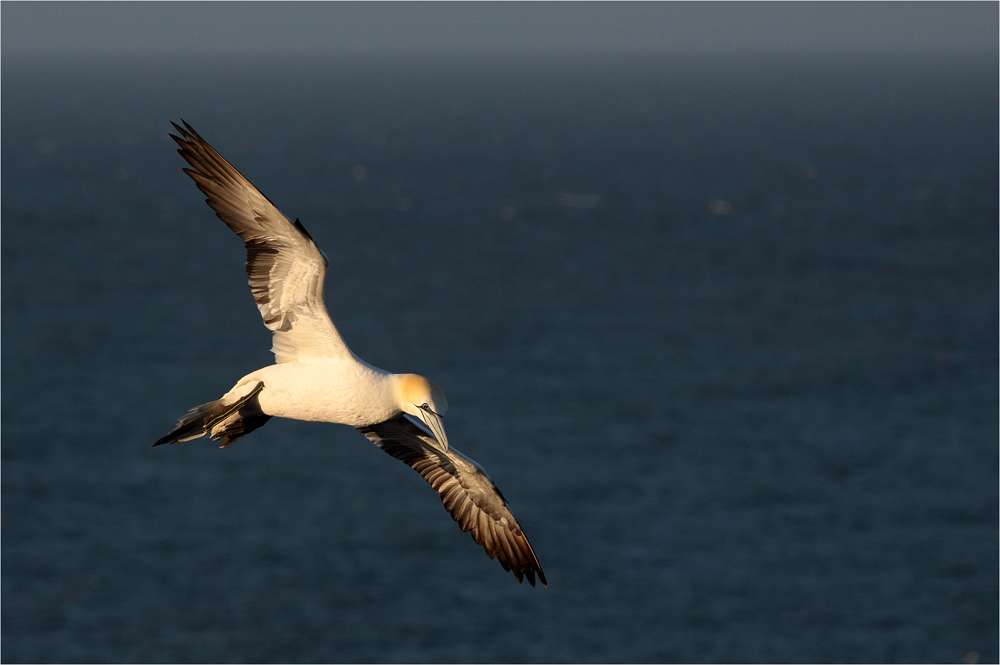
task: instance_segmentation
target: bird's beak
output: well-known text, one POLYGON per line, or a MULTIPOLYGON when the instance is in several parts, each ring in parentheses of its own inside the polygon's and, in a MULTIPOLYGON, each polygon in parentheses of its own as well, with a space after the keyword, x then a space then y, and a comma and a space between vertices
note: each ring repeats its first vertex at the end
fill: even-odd
POLYGON ((446 453, 449 448, 441 416, 429 409, 420 409, 419 413, 422 421, 427 425, 434 437, 446 453))

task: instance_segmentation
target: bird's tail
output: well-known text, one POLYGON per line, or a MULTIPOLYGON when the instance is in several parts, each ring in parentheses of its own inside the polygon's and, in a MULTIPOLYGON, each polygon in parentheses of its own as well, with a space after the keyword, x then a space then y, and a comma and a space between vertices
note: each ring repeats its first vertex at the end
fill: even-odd
POLYGON ((264 386, 263 382, 259 382, 250 392, 231 404, 224 404, 222 398, 196 407, 180 420, 173 430, 155 442, 152 446, 177 443, 209 435, 215 440, 222 440, 221 447, 226 447, 245 435, 265 424, 272 417, 261 412, 257 396, 264 386))

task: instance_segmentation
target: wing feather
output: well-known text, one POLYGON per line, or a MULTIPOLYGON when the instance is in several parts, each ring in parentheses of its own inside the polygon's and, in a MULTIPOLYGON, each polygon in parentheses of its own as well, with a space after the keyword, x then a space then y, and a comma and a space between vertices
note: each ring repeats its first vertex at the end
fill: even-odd
POLYGON ((292 362, 306 358, 337 357, 351 353, 330 319, 323 298, 323 290, 328 261, 299 220, 291 222, 248 180, 199 135, 190 125, 182 121, 184 127, 171 123, 181 136, 170 134, 180 147, 178 151, 192 167, 183 169, 207 197, 206 201, 224 223, 244 240, 247 254, 246 271, 251 291, 265 324, 274 334, 272 350, 278 362, 292 362))
POLYGON ((475 541, 483 547, 490 559, 497 558, 504 569, 513 572, 520 583, 525 576, 533 587, 537 580, 547 586, 546 578, 528 540, 499 490, 477 463, 461 454, 453 446, 444 452, 423 431, 404 416, 400 415, 381 423, 357 428, 368 438, 383 450, 417 471, 440 496, 445 507, 463 531, 470 533, 475 541))

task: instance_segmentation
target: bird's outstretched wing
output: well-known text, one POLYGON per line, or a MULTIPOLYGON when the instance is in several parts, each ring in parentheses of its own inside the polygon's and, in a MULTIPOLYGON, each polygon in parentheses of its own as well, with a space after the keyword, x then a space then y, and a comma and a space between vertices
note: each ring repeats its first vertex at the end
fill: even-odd
POLYGON ((221 220, 244 240, 247 253, 246 269, 251 290, 265 324, 274 334, 272 350, 278 363, 313 358, 339 357, 351 353, 330 319, 322 296, 328 262, 299 220, 291 222, 248 180, 201 137, 192 127, 182 120, 183 127, 172 123, 181 136, 170 134, 180 147, 179 152, 193 168, 184 170, 207 197, 207 202, 221 220))
POLYGON ((381 423, 357 428, 368 438, 386 452, 402 461, 419 473, 438 493, 447 509, 463 531, 470 532, 474 540, 483 546, 490 558, 497 558, 504 569, 512 572, 520 583, 525 576, 531 585, 535 587, 536 576, 543 585, 547 586, 546 579, 530 544, 499 490, 477 463, 451 448, 446 452, 441 450, 430 437, 403 414, 381 423))

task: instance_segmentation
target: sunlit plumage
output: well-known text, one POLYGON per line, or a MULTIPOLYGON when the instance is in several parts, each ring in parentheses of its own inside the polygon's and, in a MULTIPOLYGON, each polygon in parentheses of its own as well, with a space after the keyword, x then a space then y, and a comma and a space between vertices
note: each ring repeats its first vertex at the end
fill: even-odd
POLYGON ((351 425, 385 451, 413 468, 436 490, 455 521, 520 581, 547 583, 534 552, 501 493, 478 464, 448 445, 442 420, 448 405, 440 386, 427 378, 413 374, 393 374, 367 364, 348 348, 329 317, 322 296, 328 261, 299 221, 290 222, 277 208, 185 122, 183 127, 173 124, 180 136, 171 135, 191 168, 186 168, 218 217, 244 240, 247 253, 246 269, 251 291, 266 326, 272 331, 276 363, 250 372, 219 399, 192 409, 171 432, 153 444, 175 443, 209 435, 226 446, 266 423, 272 416, 351 425))

